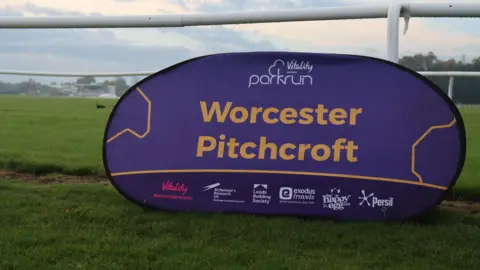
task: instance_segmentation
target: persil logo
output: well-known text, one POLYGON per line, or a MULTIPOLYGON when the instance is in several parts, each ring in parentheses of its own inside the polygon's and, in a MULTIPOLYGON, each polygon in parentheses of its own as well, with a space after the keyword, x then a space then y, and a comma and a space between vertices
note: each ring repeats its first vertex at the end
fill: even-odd
POLYGON ((384 198, 376 197, 374 193, 370 193, 368 196, 365 190, 361 190, 361 196, 357 198, 360 200, 359 205, 373 208, 378 207, 393 207, 394 202, 394 198, 392 197, 384 198))
POLYGON ((250 76, 248 86, 249 88, 255 85, 313 85, 313 78, 310 74, 313 70, 314 67, 307 61, 303 61, 299 62, 295 59, 288 61, 277 59, 273 63, 268 69, 268 74, 252 75, 250 76))

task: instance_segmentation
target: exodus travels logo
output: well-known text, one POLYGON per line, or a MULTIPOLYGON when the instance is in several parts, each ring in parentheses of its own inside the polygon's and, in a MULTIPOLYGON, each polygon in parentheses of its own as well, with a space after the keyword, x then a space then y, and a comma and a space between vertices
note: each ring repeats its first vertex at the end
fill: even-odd
POLYGON ((299 62, 295 59, 288 61, 277 59, 273 63, 268 69, 266 74, 255 74, 250 76, 249 79, 248 86, 249 88, 255 85, 299 85, 297 86, 306 85, 313 85, 313 78, 310 74, 313 70, 314 66, 308 62, 310 61, 303 61, 299 62))
POLYGON ((271 200, 271 195, 268 195, 268 185, 266 184, 254 184, 253 186, 253 190, 252 203, 259 204, 269 204, 271 200))
POLYGON ((392 207, 394 202, 394 198, 393 197, 385 198, 381 198, 377 197, 374 193, 371 193, 367 195, 366 194, 365 190, 361 190, 361 194, 362 194, 358 199, 360 200, 359 205, 373 208, 378 207, 392 207))
POLYGON ((280 203, 286 203, 307 204, 314 204, 315 198, 315 189, 303 188, 305 189, 294 189, 290 187, 281 187, 279 191, 279 195, 280 203))
POLYGON ((209 185, 205 186, 202 188, 202 192, 213 190, 212 194, 213 198, 212 200, 216 202, 233 203, 245 203, 245 201, 244 200, 240 200, 228 199, 234 194, 237 192, 236 189, 221 188, 220 185, 222 184, 218 183, 216 183, 209 185))
POLYGON ((174 182, 170 180, 166 181, 163 181, 162 184, 161 188, 163 192, 162 194, 154 194, 153 197, 158 198, 172 199, 183 200, 193 200, 192 196, 187 196, 188 188, 184 183, 178 182, 174 182))
POLYGON ((327 208, 336 211, 344 210, 346 206, 347 207, 352 205, 349 201, 351 195, 344 196, 340 196, 341 190, 336 188, 332 188, 329 194, 322 195, 323 199, 323 208, 327 208))

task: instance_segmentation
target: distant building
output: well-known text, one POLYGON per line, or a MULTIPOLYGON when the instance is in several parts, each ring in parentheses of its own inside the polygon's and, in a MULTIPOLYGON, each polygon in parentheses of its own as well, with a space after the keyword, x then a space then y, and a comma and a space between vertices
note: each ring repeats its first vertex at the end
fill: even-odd
POLYGON ((27 90, 27 95, 34 96, 40 95, 40 91, 39 89, 31 88, 27 90))
MULTIPOLYGON (((66 96, 70 96, 74 94, 77 90, 76 86, 73 84, 67 83, 63 83, 58 87, 60 91, 60 94, 66 96)), ((56 85, 55 87, 57 87, 56 85)))
POLYGON ((105 97, 116 98, 116 89, 115 85, 108 85, 101 83, 83 84, 69 83, 65 83, 61 84, 59 88, 62 96, 63 95, 77 97, 105 97))

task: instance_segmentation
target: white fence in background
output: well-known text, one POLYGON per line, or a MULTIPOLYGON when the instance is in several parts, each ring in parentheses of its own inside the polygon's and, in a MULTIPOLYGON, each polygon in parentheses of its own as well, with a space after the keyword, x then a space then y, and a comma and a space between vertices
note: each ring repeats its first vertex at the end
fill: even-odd
MULTIPOLYGON (((437 18, 446 17, 467 18, 480 18, 480 2, 459 2, 453 0, 449 3, 399 3, 338 7, 329 7, 313 9, 284 10, 272 11, 252 11, 199 14, 153 15, 129 16, 76 16, 42 17, 22 17, 0 16, 0 28, 18 29, 47 28, 138 28, 171 27, 258 23, 305 21, 338 20, 383 18, 387 18, 387 50, 386 59, 393 62, 398 62, 399 54, 399 21, 401 17, 405 20, 404 35, 407 32, 410 18, 415 17, 432 17, 437 18)), ((154 72, 134 72, 91 74, 59 73, 11 71, 3 70, 0 74, 17 75, 77 77, 89 75, 99 77, 126 76, 141 76, 148 75, 154 72)), ((480 72, 422 72, 427 76, 450 76, 448 94, 452 98, 454 78, 458 76, 471 76, 480 77, 480 72)))

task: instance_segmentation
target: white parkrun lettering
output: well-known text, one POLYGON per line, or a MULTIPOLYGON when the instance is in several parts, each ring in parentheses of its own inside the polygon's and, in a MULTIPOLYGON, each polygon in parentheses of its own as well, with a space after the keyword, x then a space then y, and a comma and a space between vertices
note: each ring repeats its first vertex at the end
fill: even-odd
POLYGON ((314 66, 308 62, 310 61, 304 61, 298 62, 294 59, 290 61, 285 61, 278 58, 268 69, 268 74, 259 75, 255 74, 250 76, 248 86, 249 88, 255 85, 307 85, 305 84, 313 85, 313 78, 310 74, 313 70, 314 66))

